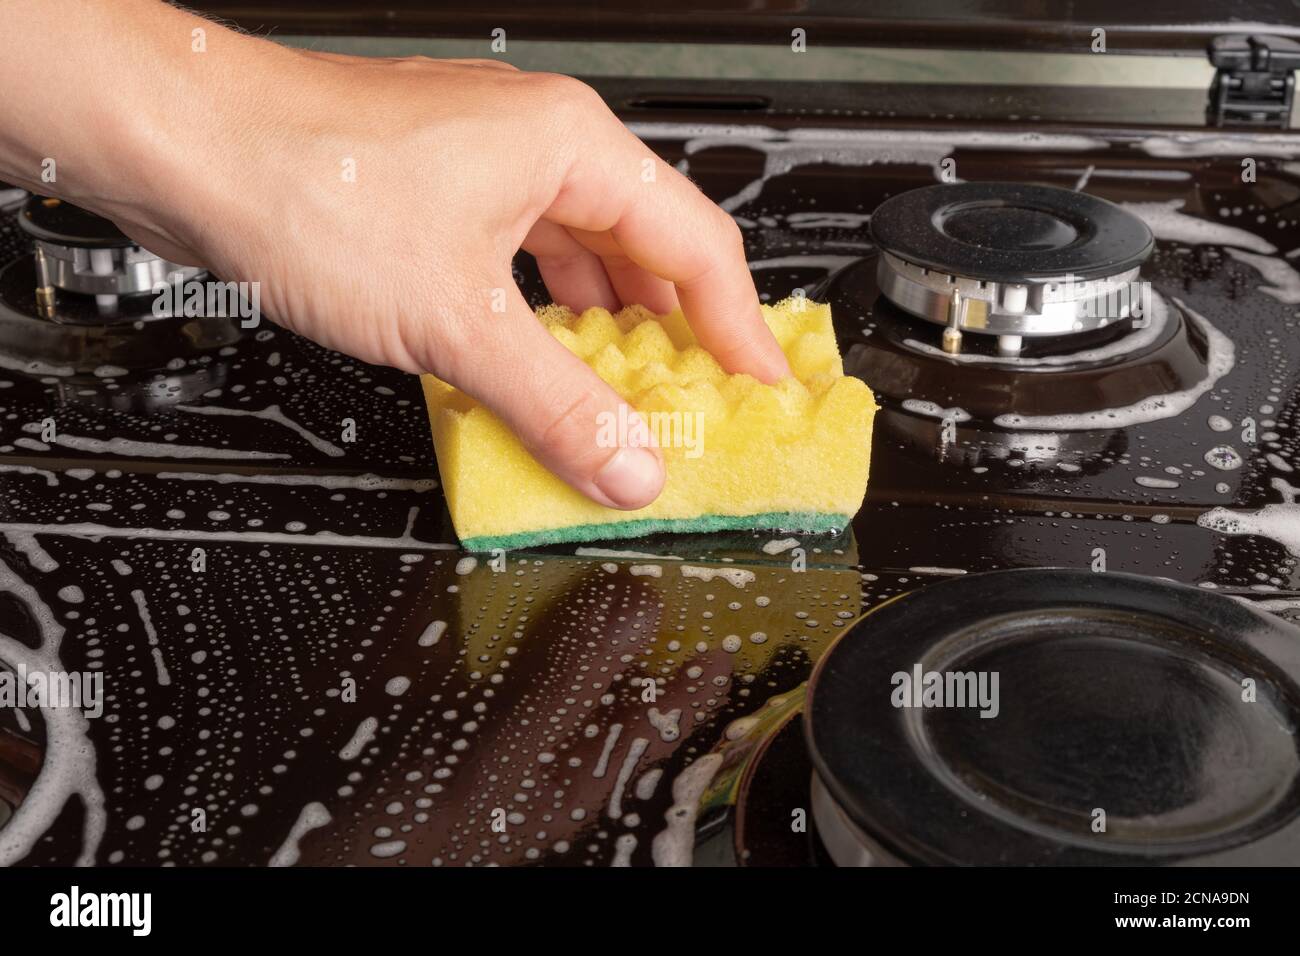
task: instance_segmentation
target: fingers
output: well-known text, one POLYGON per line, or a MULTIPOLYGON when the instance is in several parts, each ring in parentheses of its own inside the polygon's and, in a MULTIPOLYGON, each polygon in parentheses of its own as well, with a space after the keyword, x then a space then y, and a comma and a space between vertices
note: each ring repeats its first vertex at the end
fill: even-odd
POLYGON ((660 314, 667 314, 679 308, 675 288, 671 283, 646 271, 626 257, 608 233, 584 233, 542 220, 534 225, 521 247, 536 258, 543 280, 554 300, 578 312, 592 306, 599 306, 615 312, 623 305, 640 304, 660 314))
POLYGON ((602 257, 604 268, 615 291, 624 305, 639 304, 659 314, 668 314, 681 307, 673 284, 652 274, 624 255, 602 257))
POLYGON ((753 281, 746 264, 740 231, 731 218, 705 197, 690 181, 654 155, 616 120, 617 131, 608 130, 605 149, 584 151, 574 160, 563 188, 546 214, 549 219, 588 233, 607 232, 626 258, 640 268, 675 285, 677 298, 698 340, 729 371, 747 373, 769 383, 791 374, 786 358, 763 319, 753 281))
POLYGON ((628 257, 609 232, 596 233, 575 229, 565 230, 581 245, 599 256, 608 279, 623 305, 640 304, 659 314, 666 314, 674 311, 680 307, 675 288, 672 283, 649 272, 628 257))
POLYGON ((564 305, 578 313, 595 305, 616 312, 620 307, 620 298, 612 285, 600 258, 580 243, 560 225, 540 220, 530 231, 521 247, 535 257, 543 280, 554 301, 564 305))
POLYGON ((478 343, 471 358, 456 361, 453 383, 497 414, 538 461, 577 490, 602 505, 627 511, 651 504, 663 488, 665 474, 661 453, 649 444, 649 433, 635 412, 591 368, 561 344, 540 323, 513 284, 507 284, 508 307, 506 315, 493 315, 473 330, 478 343))
MULTIPOLYGON (((737 232, 733 241, 734 254, 718 253, 704 271, 696 273, 689 278, 676 280, 678 297, 690 325, 700 343, 729 371, 747 373, 764 382, 773 383, 792 374, 789 364, 776 339, 762 317, 752 279, 744 260, 743 245, 737 232), (737 271, 736 261, 744 271, 737 271)), ((649 228, 646 224, 639 223, 631 229, 649 228)))

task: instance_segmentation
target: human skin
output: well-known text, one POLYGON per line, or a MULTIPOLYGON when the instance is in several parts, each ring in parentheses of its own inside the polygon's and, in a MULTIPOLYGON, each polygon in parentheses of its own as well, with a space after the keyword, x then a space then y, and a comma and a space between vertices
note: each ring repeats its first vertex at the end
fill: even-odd
POLYGON ((621 398, 539 324, 512 279, 511 260, 520 248, 534 256, 552 298, 574 309, 640 304, 662 314, 680 306, 700 342, 726 368, 770 383, 790 374, 784 355, 764 322, 736 223, 627 130, 589 87, 567 76, 521 72, 499 61, 351 57, 296 50, 243 34, 152 0, 0 0, 0 179, 77 204, 112 220, 143 247, 174 262, 204 266, 226 281, 259 282, 262 311, 284 327, 364 361, 439 376, 495 411, 537 459, 578 490, 605 506, 631 510, 651 503, 665 482, 662 457, 655 447, 604 447, 596 440, 604 414, 617 414, 621 398), (55 181, 41 178, 54 159, 55 181))

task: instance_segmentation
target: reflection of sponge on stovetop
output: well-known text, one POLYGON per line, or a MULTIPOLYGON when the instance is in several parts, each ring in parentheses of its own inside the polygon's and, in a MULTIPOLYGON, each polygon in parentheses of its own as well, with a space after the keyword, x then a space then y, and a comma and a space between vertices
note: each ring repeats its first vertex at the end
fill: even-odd
MULTIPOLYGON (((464 394, 432 376, 422 376, 445 495, 456 530, 467 550, 511 549, 553 543, 631 537, 654 533, 752 529, 823 531, 845 527, 862 503, 868 476, 871 424, 877 406, 864 382, 844 375, 828 306, 792 298, 762 312, 788 358, 795 376, 770 387, 744 374, 727 374, 698 344, 680 312, 659 317, 637 306, 613 314, 595 307, 579 315, 555 305, 537 313, 558 340, 583 359, 645 419, 664 454, 667 478, 661 496, 644 509, 623 512, 594 503, 540 466, 496 417, 464 394)), ((620 435, 618 422, 609 422, 610 435, 620 435)))

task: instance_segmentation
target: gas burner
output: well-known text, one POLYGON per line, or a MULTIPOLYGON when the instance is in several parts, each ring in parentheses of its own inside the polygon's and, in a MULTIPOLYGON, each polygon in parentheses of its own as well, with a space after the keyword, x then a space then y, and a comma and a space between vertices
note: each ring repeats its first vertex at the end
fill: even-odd
POLYGON ((142 248, 107 220, 55 198, 32 196, 22 206, 17 221, 31 241, 28 251, 7 263, 0 263, 0 357, 8 367, 71 381, 115 378, 128 372, 161 370, 192 357, 236 343, 243 333, 238 316, 174 314, 172 304, 183 299, 178 295, 157 296, 161 283, 176 289, 207 276, 204 269, 167 261, 142 248))
POLYGON ((1142 314, 1138 268, 1153 250, 1153 235, 1141 220, 1113 204, 1086 194, 1037 185, 974 182, 952 185, 937 185, 909 191, 882 202, 871 217, 870 231, 881 252, 877 268, 879 285, 886 298, 911 315, 944 326, 943 351, 959 353, 964 332, 995 336, 1001 353, 1019 355, 1026 337, 1067 336, 1098 329, 1142 314))
POLYGON ((845 372, 859 376, 889 405, 916 419, 922 445, 936 448, 944 424, 949 428, 944 444, 950 446, 958 439, 979 447, 1005 445, 1011 433, 1026 433, 1025 441, 1034 447, 1042 443, 1041 435, 1027 435, 1036 429, 1001 424, 1021 417, 1085 416, 1107 410, 1130 408, 1151 399, 1195 388, 1210 376, 1211 348, 1205 328, 1177 305, 1152 292, 1141 322, 1131 318, 1066 336, 1037 336, 1024 339, 1018 355, 1000 354, 992 336, 970 335, 962 352, 950 353, 925 340, 929 327, 882 294, 877 280, 882 270, 869 257, 833 275, 817 294, 830 302, 844 349, 845 372))
POLYGON ((32 197, 25 203, 18 222, 34 240, 38 300, 45 318, 55 318, 55 289, 95 296, 101 315, 109 319, 116 318, 117 296, 152 293, 158 283, 184 282, 206 274, 202 268, 172 263, 149 252, 124 235, 113 223, 70 204, 48 197, 32 197))
POLYGON ((822 847, 839 864, 1289 864, 1300 851, 1300 630, 1239 601, 1199 589, 1132 575, 1051 569, 1003 571, 952 578, 881 605, 862 618, 822 657, 809 684, 802 722, 813 768, 810 804, 822 847))
POLYGON ((834 864, 819 831, 815 816, 807 816, 802 833, 791 826, 792 809, 809 807, 808 781, 811 775, 811 765, 804 739, 801 714, 796 712, 773 732, 769 733, 753 757, 748 771, 741 780, 736 799, 735 816, 731 837, 736 865, 755 867, 826 866, 834 864))

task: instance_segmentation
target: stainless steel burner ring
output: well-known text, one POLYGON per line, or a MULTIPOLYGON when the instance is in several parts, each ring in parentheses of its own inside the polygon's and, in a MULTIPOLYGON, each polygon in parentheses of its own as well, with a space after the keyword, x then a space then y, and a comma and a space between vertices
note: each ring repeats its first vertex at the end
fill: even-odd
POLYGON ((137 245, 100 248, 62 245, 38 239, 36 245, 44 262, 49 285, 70 292, 98 295, 127 295, 151 292, 158 283, 173 284, 179 272, 181 283, 204 275, 206 270, 200 267, 180 265, 161 258, 137 245))
POLYGON ((936 271, 883 252, 876 271, 882 292, 890 301, 914 316, 959 330, 1003 336, 1038 336, 1061 335, 1094 330, 1143 312, 1143 303, 1150 300, 1150 293, 1143 294, 1136 269, 1097 279, 1080 279, 1066 275, 1053 280, 1012 283, 981 280, 936 271), (953 316, 955 297, 958 304, 953 316))

